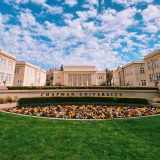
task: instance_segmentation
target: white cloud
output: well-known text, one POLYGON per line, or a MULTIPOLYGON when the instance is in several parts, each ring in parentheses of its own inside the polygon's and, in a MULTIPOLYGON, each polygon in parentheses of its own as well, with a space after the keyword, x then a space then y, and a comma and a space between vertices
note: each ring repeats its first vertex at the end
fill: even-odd
POLYGON ((147 28, 146 26, 145 31, 152 33, 155 33, 159 31, 159 28, 156 26, 152 24, 147 24, 147 28))
POLYGON ((98 5, 98 0, 84 0, 85 4, 89 4, 90 6, 93 5, 98 5))
POLYGON ((148 22, 148 21, 157 20, 160 18, 160 6, 149 5, 143 12, 143 14, 142 12, 144 20, 148 22))
POLYGON ((155 33, 159 31, 160 31, 160 6, 149 5, 145 10, 143 10, 142 14, 144 22, 146 26, 146 28, 144 30, 148 32, 155 33))
POLYGON ((93 37, 92 32, 95 31, 91 29, 94 28, 94 24, 90 22, 91 23, 83 23, 86 29, 84 30, 81 25, 82 21, 81 19, 75 20, 68 26, 63 27, 59 27, 52 23, 47 22, 43 25, 39 24, 35 19, 31 11, 27 10, 21 13, 19 17, 19 21, 21 22, 21 26, 13 25, 6 25, 2 28, 10 28, 2 34, 3 39, 0 39, 1 43, 0 47, 2 47, 13 54, 14 54, 20 59, 31 61, 35 59, 38 64, 44 64, 44 66, 46 61, 50 66, 54 64, 88 64, 88 63, 92 64, 97 65, 97 62, 100 62, 98 66, 100 68, 104 68, 107 63, 107 67, 111 67, 113 63, 116 65, 123 61, 117 55, 117 53, 112 51, 108 43, 99 44, 98 39, 93 37), (51 44, 57 45, 53 48, 49 46, 43 41, 33 38, 41 35, 47 37, 51 40, 51 44), (64 47, 68 47, 76 44, 81 41, 84 45, 79 46, 67 55, 64 52, 64 47), (74 38, 68 39, 73 36, 74 38))
POLYGON ((77 0, 65 0, 65 3, 72 7, 78 4, 77 0))
POLYGON ((9 15, 2 15, 0 12, 0 36, 3 34, 5 26, 10 18, 9 15))
MULTIPOLYGON (((0 47, 10 52, 15 55, 20 59, 26 60, 31 62, 34 60, 38 64, 46 66, 65 64, 88 64, 95 65, 99 68, 103 69, 106 66, 113 69, 122 64, 126 63, 123 55, 114 50, 119 49, 119 51, 129 53, 128 57, 133 56, 140 57, 140 53, 142 54, 142 50, 147 51, 147 49, 151 50, 148 45, 150 41, 156 40, 155 33, 147 37, 147 33, 139 34, 135 32, 128 32, 128 28, 133 27, 139 27, 136 19, 135 21, 135 16, 138 11, 135 7, 129 7, 121 11, 117 11, 113 9, 108 9, 101 14, 97 15, 97 11, 96 7, 92 7, 88 10, 82 11, 78 11, 75 13, 79 16, 76 18, 71 14, 64 13, 63 16, 66 25, 62 26, 58 26, 54 23, 47 20, 43 23, 38 22, 36 16, 29 10, 20 10, 18 18, 20 24, 7 24, 7 16, 0 14, 0 47), (141 52, 133 52, 137 47, 141 52), (123 47, 122 43, 126 43, 126 47, 123 47), (133 38, 137 40, 138 42, 134 41, 133 38)), ((157 13, 158 6, 149 5, 142 13, 145 24, 145 29, 152 33, 157 32, 159 21, 158 22, 159 16, 157 13), (151 15, 147 16, 147 15, 151 9, 152 11, 151 15)), ((46 0, 17 0, 14 3, 27 3, 30 1, 34 2, 34 4, 42 6, 46 9, 52 10, 54 6, 47 5, 46 0)), ((96 4, 97 1, 90 1, 90 4, 96 4)), ((141 25, 140 29, 144 29, 141 25)), ((156 48, 158 44, 153 47, 156 48)))
POLYGON ((35 18, 32 14, 30 10, 25 10, 25 12, 22 12, 19 17, 19 21, 21 22, 21 26, 24 28, 34 26, 36 26, 36 22, 35 18))
POLYGON ((52 6, 47 4, 47 0, 4 0, 4 2, 9 4, 13 3, 14 5, 17 4, 15 5, 23 4, 31 2, 34 4, 39 5, 47 10, 47 12, 54 14, 59 14, 63 12, 63 8, 62 7, 52 6))
POLYGON ((154 1, 152 0, 112 0, 112 2, 126 6, 137 5, 135 4, 142 3, 151 3, 154 1))

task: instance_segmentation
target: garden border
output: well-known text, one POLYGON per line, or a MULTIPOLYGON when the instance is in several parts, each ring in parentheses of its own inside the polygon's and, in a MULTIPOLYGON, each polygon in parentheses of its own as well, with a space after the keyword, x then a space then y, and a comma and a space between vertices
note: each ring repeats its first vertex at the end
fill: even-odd
POLYGON ((14 115, 28 117, 44 119, 56 120, 69 121, 100 121, 115 120, 120 120, 125 119, 123 120, 130 119, 136 119, 151 117, 160 116, 160 114, 151 115, 147 116, 133 117, 118 118, 106 119, 71 119, 57 118, 48 117, 36 116, 27 115, 16 113, 4 111, 0 109, 0 112, 9 114, 14 115))

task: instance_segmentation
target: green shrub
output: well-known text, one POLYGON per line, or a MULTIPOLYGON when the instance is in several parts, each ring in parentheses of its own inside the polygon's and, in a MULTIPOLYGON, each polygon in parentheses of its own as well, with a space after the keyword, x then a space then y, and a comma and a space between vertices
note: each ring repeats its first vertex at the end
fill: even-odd
POLYGON ((4 99, 2 98, 0 98, 0 104, 3 104, 4 103, 4 99))
POLYGON ((17 102, 18 101, 18 97, 16 95, 12 100, 12 102, 17 102))
POLYGON ((136 86, 138 87, 128 86, 14 86, 12 87, 8 87, 8 90, 34 90, 49 89, 121 89, 125 90, 125 89, 129 90, 127 89, 132 90, 158 90, 158 88, 156 87, 140 87, 136 86))
POLYGON ((18 105, 19 107, 36 106, 44 106, 48 105, 61 104, 61 105, 66 104, 87 104, 100 105, 104 105, 108 104, 109 105, 124 104, 124 105, 126 104, 127 106, 133 104, 144 105, 148 105, 149 103, 147 99, 139 98, 134 98, 116 97, 36 97, 32 98, 20 98, 18 101, 18 105))
POLYGON ((11 97, 7 97, 5 98, 0 98, 0 104, 9 103, 15 102, 14 101, 11 97))
POLYGON ((11 97, 7 97, 4 99, 5 103, 12 103, 13 101, 11 97))

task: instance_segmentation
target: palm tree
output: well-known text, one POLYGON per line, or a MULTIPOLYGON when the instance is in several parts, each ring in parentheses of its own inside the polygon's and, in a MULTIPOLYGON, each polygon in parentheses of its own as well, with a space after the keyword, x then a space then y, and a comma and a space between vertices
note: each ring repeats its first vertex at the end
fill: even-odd
POLYGON ((60 68, 60 71, 63 71, 63 63, 60 68))
POLYGON ((105 68, 106 74, 106 86, 111 86, 111 82, 113 77, 113 71, 112 71, 107 68, 105 68))

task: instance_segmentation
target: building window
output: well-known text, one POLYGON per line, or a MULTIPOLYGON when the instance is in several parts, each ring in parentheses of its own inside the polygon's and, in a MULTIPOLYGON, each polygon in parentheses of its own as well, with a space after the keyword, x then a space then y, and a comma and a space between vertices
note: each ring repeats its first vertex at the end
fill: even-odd
POLYGON ((21 70, 19 68, 15 68, 15 74, 19 74, 19 70, 21 70))
POLYGON ((2 83, 5 79, 5 74, 1 72, 0 73, 0 80, 2 83))
POLYGON ((155 76, 155 80, 157 80, 158 82, 159 78, 158 73, 156 73, 155 76))
POLYGON ((17 82, 17 86, 22 86, 22 80, 18 80, 17 82))
POLYGON ((149 77, 151 83, 152 80, 152 75, 150 73, 149 77))
POLYGON ((150 69, 150 63, 149 62, 147 63, 148 69, 150 69))
POLYGON ((152 69, 157 68, 159 67, 159 63, 158 60, 151 60, 151 61, 147 63, 148 67, 148 69, 152 69))
POLYGON ((155 68, 158 68, 159 67, 158 60, 156 60, 154 61, 155 65, 155 68))
POLYGON ((2 58, 0 58, 0 68, 5 68, 6 66, 6 60, 2 58))
POLYGON ((4 58, 3 61, 2 68, 6 68, 6 60, 4 58))
POLYGON ((156 73, 155 76, 155 78, 158 82, 160 79, 160 73, 156 73))
POLYGON ((144 74, 144 68, 141 67, 140 69, 140 73, 143 74, 144 74))
POLYGON ((141 84, 142 86, 146 86, 146 80, 141 80, 141 84))
POLYGON ((157 74, 150 74, 149 76, 150 82, 155 81, 159 81, 160 79, 160 73, 155 73, 157 74))
POLYGON ((126 86, 131 86, 130 82, 129 80, 126 84, 126 86))
POLYGON ((160 72, 158 75, 158 80, 160 80, 160 72))
POLYGON ((155 60, 151 62, 152 66, 152 69, 156 67, 156 63, 155 60))
POLYGON ((13 62, 8 61, 8 69, 12 70, 13 68, 13 62))
POLYGON ((102 79, 101 80, 103 79, 103 75, 99 75, 98 79, 102 79))
POLYGON ((11 74, 7 74, 6 80, 8 80, 6 81, 10 83, 11 81, 11 77, 12 75, 11 74))

